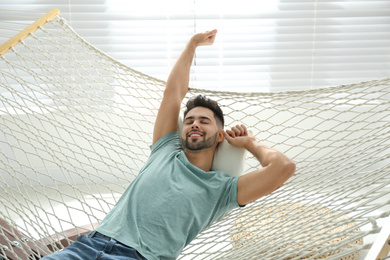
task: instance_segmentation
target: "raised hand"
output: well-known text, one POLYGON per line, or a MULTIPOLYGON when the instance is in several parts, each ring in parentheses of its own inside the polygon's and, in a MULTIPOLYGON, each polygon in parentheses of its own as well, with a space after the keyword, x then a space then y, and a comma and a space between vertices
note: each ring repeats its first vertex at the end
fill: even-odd
POLYGON ((226 130, 224 134, 225 138, 229 143, 230 144, 237 147, 247 148, 247 145, 251 142, 255 141, 255 137, 248 131, 245 125, 237 125, 233 127, 232 126, 231 130, 226 130))
POLYGON ((191 38, 191 40, 196 46, 211 45, 214 43, 216 37, 217 31, 215 28, 214 30, 196 34, 191 38))

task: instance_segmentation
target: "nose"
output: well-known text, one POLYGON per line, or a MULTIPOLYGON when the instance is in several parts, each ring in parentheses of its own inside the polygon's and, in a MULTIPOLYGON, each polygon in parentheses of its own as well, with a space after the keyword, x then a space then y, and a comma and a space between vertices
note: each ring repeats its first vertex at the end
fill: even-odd
POLYGON ((194 120, 191 126, 191 129, 199 129, 198 123, 197 120, 194 120))
POLYGON ((191 127, 191 129, 199 129, 198 125, 194 123, 193 123, 191 127))

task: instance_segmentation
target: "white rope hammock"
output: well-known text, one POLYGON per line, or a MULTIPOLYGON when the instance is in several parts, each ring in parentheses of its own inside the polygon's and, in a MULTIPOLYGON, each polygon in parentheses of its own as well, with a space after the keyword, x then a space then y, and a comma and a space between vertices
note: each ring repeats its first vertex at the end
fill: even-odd
MULTIPOLYGON (((104 54, 80 38, 63 19, 55 18, 1 57, 0 88, 0 256, 10 259, 26 259, 27 255, 39 255, 52 250, 58 250, 72 242, 73 235, 87 232, 100 222, 136 175, 148 157, 154 121, 164 88, 164 82, 133 70, 104 54)), ((369 238, 380 232, 381 219, 390 214, 390 78, 367 82, 315 90, 272 93, 231 93, 193 89, 189 96, 202 93, 219 102, 226 116, 226 126, 240 122, 248 126, 260 141, 285 153, 297 163, 297 175, 289 180, 282 188, 244 208, 233 211, 204 231, 182 252, 181 259, 356 259, 373 245, 369 238)), ((257 159, 250 157, 246 159, 245 172, 258 167, 257 159)))

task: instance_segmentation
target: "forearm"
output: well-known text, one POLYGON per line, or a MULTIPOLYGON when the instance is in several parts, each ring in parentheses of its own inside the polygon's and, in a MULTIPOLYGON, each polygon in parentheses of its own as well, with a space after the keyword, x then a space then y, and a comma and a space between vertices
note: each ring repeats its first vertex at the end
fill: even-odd
POLYGON ((172 92, 177 93, 182 100, 185 96, 188 90, 190 70, 196 49, 197 46, 192 37, 191 39, 187 44, 173 68, 168 78, 165 92, 171 94, 172 92))
POLYGON ((246 145, 245 147, 250 153, 254 155, 263 167, 267 167, 271 166, 277 170, 289 173, 295 171, 295 165, 292 160, 282 153, 276 150, 261 144, 254 139, 251 139, 246 145))
POLYGON ((190 70, 195 53, 197 47, 204 45, 211 45, 214 41, 218 30, 214 30, 203 33, 198 33, 191 37, 185 48, 179 57, 172 70, 168 78, 166 87, 165 94, 172 95, 180 99, 180 103, 188 91, 190 70))

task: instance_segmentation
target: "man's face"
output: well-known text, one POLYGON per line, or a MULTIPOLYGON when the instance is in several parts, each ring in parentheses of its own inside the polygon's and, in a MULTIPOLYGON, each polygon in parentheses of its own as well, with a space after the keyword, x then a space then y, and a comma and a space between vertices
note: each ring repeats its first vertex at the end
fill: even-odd
POLYGON ((195 107, 189 111, 184 119, 183 123, 182 138, 182 142, 184 149, 192 151, 198 151, 214 147, 216 144, 219 130, 215 119, 214 114, 210 109, 203 107, 195 107))

